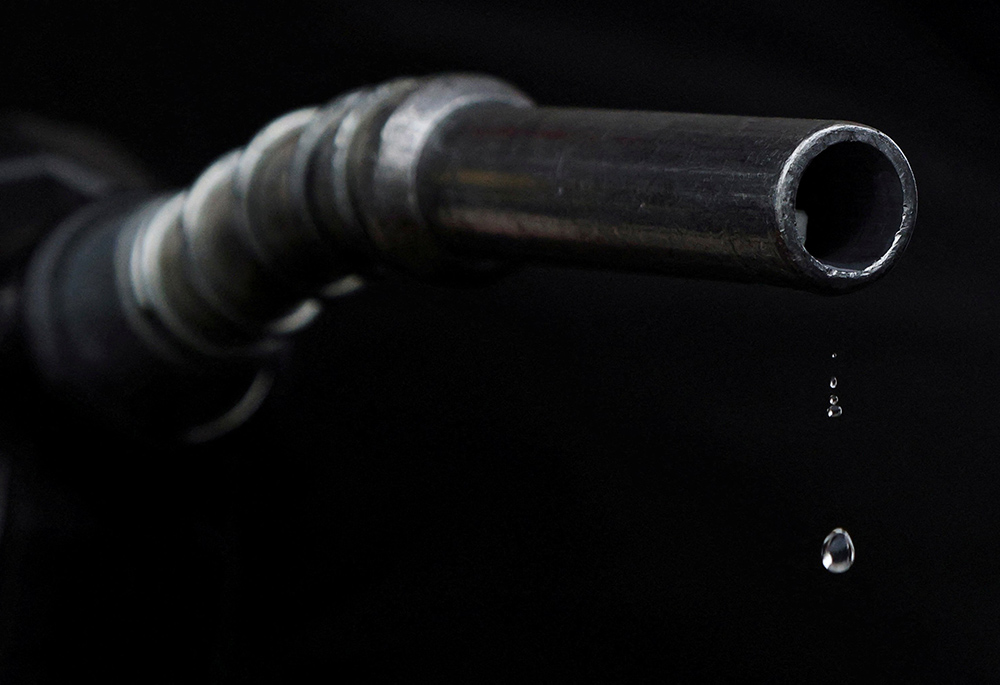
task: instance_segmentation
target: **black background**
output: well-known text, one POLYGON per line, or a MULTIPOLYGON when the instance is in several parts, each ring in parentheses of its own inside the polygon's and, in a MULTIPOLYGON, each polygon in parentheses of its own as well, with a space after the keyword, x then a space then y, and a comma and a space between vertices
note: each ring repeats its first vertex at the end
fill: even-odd
POLYGON ((302 338, 269 402, 247 426, 214 444, 194 448, 159 447, 115 436, 41 396, 31 382, 6 385, 4 443, 15 468, 10 530, 0 560, 2 682, 257 683, 357 680, 573 681, 990 682, 1000 676, 1000 447, 997 339, 998 179, 996 8, 943 3, 927 9, 907 2, 571 4, 367 0, 344 2, 211 5, 4 3, 0 23, 1 105, 97 128, 137 154, 166 185, 186 185, 215 157, 240 145, 278 114, 392 77, 452 70, 485 72, 507 79, 544 104, 857 120, 889 133, 909 157, 917 178, 921 204, 913 242, 891 275, 864 291, 833 299, 769 287, 530 267, 488 287, 447 289, 392 276, 333 306, 302 338), (822 569, 819 543, 837 525, 851 531, 858 562, 840 577, 822 569), (832 374, 845 415, 831 421, 825 413, 832 374))

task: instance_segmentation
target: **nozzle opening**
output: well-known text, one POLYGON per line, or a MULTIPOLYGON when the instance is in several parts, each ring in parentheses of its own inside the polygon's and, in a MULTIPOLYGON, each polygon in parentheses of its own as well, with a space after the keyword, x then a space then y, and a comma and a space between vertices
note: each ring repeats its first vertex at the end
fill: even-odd
POLYGON ((869 267, 889 251, 901 226, 904 207, 901 179, 892 161, 880 150, 866 142, 846 141, 833 144, 819 152, 808 164, 801 175, 795 201, 799 226, 798 232, 806 251, 819 261, 837 268, 860 270, 869 267))

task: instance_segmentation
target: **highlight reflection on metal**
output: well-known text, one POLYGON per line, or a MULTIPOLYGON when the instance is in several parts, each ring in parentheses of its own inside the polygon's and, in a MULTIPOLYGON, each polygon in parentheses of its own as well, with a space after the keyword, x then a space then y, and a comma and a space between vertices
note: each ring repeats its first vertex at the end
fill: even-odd
POLYGON ((462 269, 484 259, 542 260, 781 284, 821 291, 844 291, 872 281, 889 268, 909 238, 916 212, 916 188, 906 159, 891 140, 874 129, 845 122, 549 108, 539 108, 514 88, 488 77, 456 75, 403 80, 341 97, 325 108, 295 111, 268 126, 243 151, 230 154, 208 169, 186 194, 159 201, 129 244, 132 288, 138 300, 183 343, 211 356, 255 349, 309 321, 318 308, 312 295, 371 260, 386 260, 427 277, 462 269))

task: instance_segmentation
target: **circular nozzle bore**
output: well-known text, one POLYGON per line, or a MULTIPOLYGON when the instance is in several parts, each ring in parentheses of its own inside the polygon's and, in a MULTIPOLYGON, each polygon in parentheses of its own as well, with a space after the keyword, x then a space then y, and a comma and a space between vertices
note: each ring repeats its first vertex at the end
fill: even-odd
POLYGON ((779 228, 792 261, 825 290, 844 291, 856 288, 881 276, 890 268, 909 240, 916 216, 916 184, 906 158, 892 140, 877 130, 856 124, 836 124, 811 135, 797 147, 785 165, 778 193, 779 228))

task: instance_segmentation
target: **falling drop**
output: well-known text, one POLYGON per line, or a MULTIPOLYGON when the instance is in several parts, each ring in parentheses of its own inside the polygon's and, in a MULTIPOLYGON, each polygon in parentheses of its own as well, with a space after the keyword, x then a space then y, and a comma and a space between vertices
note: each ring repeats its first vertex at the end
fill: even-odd
POLYGON ((837 405, 839 401, 837 395, 830 395, 829 401, 831 406, 832 405, 837 405))
POLYGON ((822 561, 825 568, 830 572, 839 574, 847 571, 853 565, 855 557, 855 547, 850 535, 843 528, 834 528, 823 541, 822 550, 822 561))
POLYGON ((831 354, 831 358, 837 358, 838 354, 835 352, 831 354))
POLYGON ((834 418, 838 417, 842 415, 843 411, 842 407, 836 404, 835 404, 827 408, 827 414, 829 418, 834 418))
POLYGON ((830 378, 829 387, 832 389, 836 388, 838 384, 838 380, 836 376, 834 376, 830 378))

